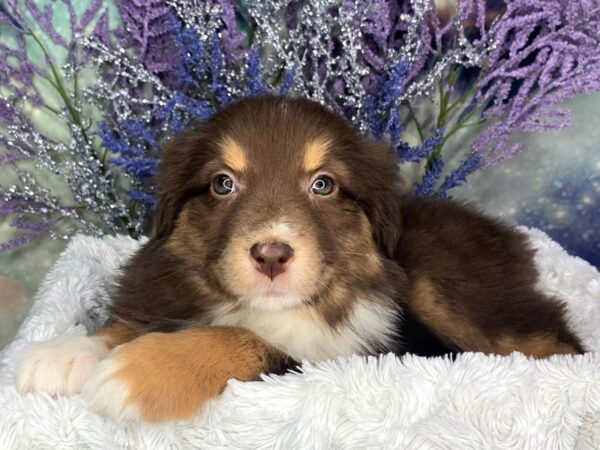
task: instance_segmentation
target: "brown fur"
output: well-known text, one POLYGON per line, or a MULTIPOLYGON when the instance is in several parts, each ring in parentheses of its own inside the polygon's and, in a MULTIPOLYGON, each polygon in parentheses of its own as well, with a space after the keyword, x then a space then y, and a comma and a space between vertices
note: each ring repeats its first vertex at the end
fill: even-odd
POLYGON ((245 150, 234 140, 230 138, 226 137, 221 144, 221 150, 223 154, 223 158, 226 164, 232 169, 237 172, 245 172, 248 164, 245 150))
POLYGON ((570 348, 572 353, 582 353, 582 347, 566 325, 563 306, 560 301, 538 292, 535 287, 538 274, 533 262, 533 252, 522 233, 454 202, 429 199, 404 199, 402 206, 404 228, 397 252, 397 260, 412 281, 412 296, 407 297, 407 305, 440 338, 460 350, 492 352, 504 354, 514 351, 546 356, 553 353, 564 353, 566 348, 570 348), (540 343, 539 336, 544 336, 545 348, 531 344, 531 338, 540 343))
POLYGON ((329 144, 326 138, 320 138, 308 143, 303 150, 304 155, 303 158, 303 167, 306 172, 312 172, 323 166, 328 149, 329 144))
MULTIPOLYGON (((299 312, 311 308, 309 316, 320 317, 329 328, 343 335, 359 302, 372 302, 400 317, 394 331, 400 336, 393 344, 383 340, 366 344, 358 352, 396 351, 432 355, 455 351, 479 351, 502 354, 518 351, 537 357, 558 353, 582 353, 582 346, 567 326, 561 301, 536 291, 537 273, 527 239, 521 233, 465 206, 446 200, 403 198, 394 190, 397 174, 395 158, 386 144, 365 139, 339 118, 314 102, 268 97, 243 100, 221 111, 202 125, 176 138, 164 151, 158 184, 159 199, 155 217, 155 234, 125 266, 111 310, 112 316, 132 329, 130 337, 156 331, 177 333, 168 336, 149 334, 120 349, 126 377, 140 381, 134 397, 148 405, 145 415, 150 421, 169 416, 183 417, 223 389, 225 378, 255 379, 260 371, 280 370, 281 354, 248 331, 237 328, 211 329, 225 310, 238 312, 249 305, 245 295, 255 287, 249 251, 254 242, 284 242, 293 248, 294 258, 284 273, 297 296, 299 312), (325 198, 310 194, 311 181, 318 172, 334 177, 336 190, 325 198), (210 187, 218 173, 230 173, 239 188, 230 196, 218 196, 210 187), (167 381, 176 375, 184 380, 175 386, 167 381), (194 326, 203 330, 180 331, 194 326)), ((369 322, 371 327, 384 327, 385 320, 369 322)), ((267 302, 269 297, 254 297, 252 301, 267 302)), ((380 336, 390 336, 390 330, 381 329, 380 336)))
POLYGON ((234 378, 243 381, 257 380, 262 372, 275 370, 280 373, 286 364, 286 356, 273 348, 253 333, 239 328, 217 327, 211 327, 202 329, 189 329, 174 333, 149 333, 118 349, 114 360, 121 366, 115 376, 129 388, 127 402, 136 404, 143 419, 150 422, 156 422, 168 419, 180 419, 189 417, 195 413, 204 402, 217 396, 225 389, 227 380, 234 378))
MULTIPOLYGON (((408 300, 413 311, 421 321, 443 340, 456 348, 505 355, 518 349, 523 352, 535 357, 545 357, 555 354, 575 354, 581 351, 575 340, 570 344, 561 341, 557 334, 547 330, 533 328, 517 331, 510 329, 513 324, 502 324, 497 331, 492 332, 483 326, 489 326, 489 322, 483 322, 474 317, 466 311, 456 310, 450 307, 448 300, 441 295, 433 283, 424 276, 414 280, 408 300)), ((559 320, 555 325, 560 328, 561 324, 559 320)))
POLYGON ((138 333, 123 323, 119 322, 114 322, 108 325, 107 325, 98 331, 97 335, 103 338, 104 344, 110 349, 130 341, 138 337, 138 333))

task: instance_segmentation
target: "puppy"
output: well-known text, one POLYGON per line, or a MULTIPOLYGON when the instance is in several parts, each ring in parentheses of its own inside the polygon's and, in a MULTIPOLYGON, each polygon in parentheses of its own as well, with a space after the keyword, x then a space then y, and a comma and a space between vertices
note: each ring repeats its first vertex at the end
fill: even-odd
POLYGON ((262 96, 232 104, 195 129, 176 138, 164 152, 158 184, 159 199, 155 217, 155 233, 123 269, 110 309, 111 321, 93 337, 65 337, 35 345, 25 352, 15 378, 20 392, 45 391, 54 394, 82 394, 95 409, 119 420, 157 421, 190 418, 208 400, 220 395, 228 379, 257 380, 261 373, 280 373, 304 360, 314 362, 354 354, 367 355, 387 352, 437 355, 459 351, 475 351, 505 355, 517 350, 533 357, 582 353, 582 346, 567 325, 562 303, 536 290, 537 274, 526 237, 513 229, 451 201, 402 197, 396 192, 397 166, 389 145, 365 139, 340 118, 314 102, 262 96))

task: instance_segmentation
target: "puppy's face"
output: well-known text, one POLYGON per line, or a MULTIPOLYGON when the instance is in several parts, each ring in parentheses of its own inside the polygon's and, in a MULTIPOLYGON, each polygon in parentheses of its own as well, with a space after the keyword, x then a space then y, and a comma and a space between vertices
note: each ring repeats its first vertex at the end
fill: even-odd
POLYGON ((308 101, 264 97, 239 102, 221 111, 199 128, 175 140, 165 152, 159 186, 160 198, 156 216, 156 239, 163 240, 169 251, 184 260, 199 282, 217 296, 259 309, 281 310, 303 303, 327 302, 340 308, 351 291, 373 289, 385 275, 386 257, 392 253, 398 238, 400 217, 392 187, 395 177, 395 164, 391 153, 383 144, 367 143, 340 119, 319 105, 308 101))

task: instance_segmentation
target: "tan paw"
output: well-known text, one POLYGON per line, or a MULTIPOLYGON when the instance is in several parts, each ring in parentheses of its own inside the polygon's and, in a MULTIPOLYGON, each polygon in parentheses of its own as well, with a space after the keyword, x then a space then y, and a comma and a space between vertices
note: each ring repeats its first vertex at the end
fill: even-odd
POLYGON ((44 392, 54 395, 73 395, 79 393, 83 384, 89 376, 97 362, 108 355, 108 349, 101 338, 96 337, 64 335, 45 342, 34 343, 25 348, 19 359, 15 373, 15 383, 19 392, 23 394, 29 392, 44 392))
MULTIPOLYGON (((256 347, 242 340, 240 349, 240 338, 222 328, 212 327, 200 330, 189 330, 172 333, 151 333, 114 349, 108 358, 99 363, 83 388, 82 395, 93 410, 119 421, 144 421, 153 422, 188 419, 198 412, 207 401, 216 397, 224 390, 230 377, 245 380, 257 379, 263 368, 263 355, 256 355, 256 347)), ((243 334, 252 333, 244 330, 243 334)))

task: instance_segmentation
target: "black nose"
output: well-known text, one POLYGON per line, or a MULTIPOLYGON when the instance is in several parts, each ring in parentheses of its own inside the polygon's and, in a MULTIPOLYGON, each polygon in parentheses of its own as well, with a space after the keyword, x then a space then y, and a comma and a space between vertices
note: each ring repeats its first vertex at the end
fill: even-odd
POLYGON ((286 264, 293 255, 293 249, 285 243, 276 242, 274 243, 266 243, 256 244, 251 247, 250 252, 253 259, 258 270, 268 276, 273 280, 276 276, 284 272, 286 268, 286 264))

